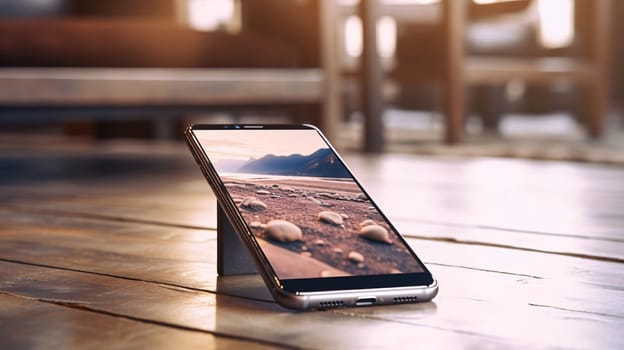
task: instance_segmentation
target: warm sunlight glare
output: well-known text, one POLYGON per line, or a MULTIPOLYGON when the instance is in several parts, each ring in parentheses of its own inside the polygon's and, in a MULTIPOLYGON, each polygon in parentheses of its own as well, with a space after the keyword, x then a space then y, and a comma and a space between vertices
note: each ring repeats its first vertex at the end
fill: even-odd
POLYGON ((508 2, 515 1, 517 0, 473 0, 474 3, 481 5, 486 4, 490 4, 504 2, 508 2))
MULTIPOLYGON (((377 21, 377 43, 378 53, 380 57, 389 58, 394 56, 396 50, 397 24, 395 19, 389 16, 384 16, 377 21)), ((345 48, 348 55, 352 57, 357 57, 361 56, 363 48, 362 45, 362 39, 363 31, 361 19, 357 16, 353 15, 348 17, 345 22, 345 48)))
POLYGON ((378 20, 377 27, 377 37, 378 53, 380 57, 386 58, 390 58, 394 56, 396 50, 397 28, 397 23, 395 19, 389 16, 384 16, 378 20))
POLYGON ((387 4, 405 4, 424 5, 428 5, 439 2, 441 0, 384 0, 383 2, 387 4))
POLYGON ((234 15, 234 0, 188 0, 188 21, 191 28, 203 31, 209 31, 218 29, 219 25, 229 20, 234 15))
POLYGON ((348 55, 352 57, 359 57, 362 53, 362 24, 361 20, 358 16, 352 15, 345 20, 345 47, 348 55))
POLYGON ((539 26, 539 37, 541 45, 546 48, 558 48, 567 46, 571 44, 574 38, 574 4, 573 0, 538 0, 539 26))
MULTIPOLYGON (((427 5, 439 2, 441 0, 382 0, 381 2, 385 4, 404 4, 411 5, 409 4, 420 5, 427 5)), ((338 0, 339 5, 344 6, 355 6, 359 4, 359 0, 338 0)), ((495 0, 488 0, 491 1, 497 1, 495 0)))

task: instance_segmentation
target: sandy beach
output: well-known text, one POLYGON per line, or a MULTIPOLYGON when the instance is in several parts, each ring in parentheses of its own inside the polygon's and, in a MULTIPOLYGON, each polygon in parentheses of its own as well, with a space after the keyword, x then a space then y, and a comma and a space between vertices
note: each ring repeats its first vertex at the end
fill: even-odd
POLYGON ((287 276, 279 275, 283 278, 332 276, 354 274, 380 274, 421 271, 418 265, 385 222, 381 216, 352 180, 323 178, 295 177, 275 177, 264 175, 256 176, 232 176, 223 178, 228 190, 241 209, 243 216, 255 235, 270 244, 287 250, 305 259, 295 259, 293 255, 282 257, 275 255, 282 249, 271 250, 273 256, 268 255, 273 265, 293 264, 287 268, 276 266, 276 270, 286 271, 287 276), (301 239, 291 242, 284 242, 272 238, 266 234, 266 224, 275 219, 285 220, 296 225, 302 231, 301 239), (385 228, 389 234, 389 242, 376 241, 359 236, 361 225, 365 220, 371 220, 376 224, 385 228), (318 214, 322 212, 331 212, 340 216, 340 223, 320 220, 318 214), (242 204, 246 198, 254 198, 265 205, 253 207, 242 204), (334 269, 309 269, 310 259, 317 260, 320 266, 330 266, 334 269))

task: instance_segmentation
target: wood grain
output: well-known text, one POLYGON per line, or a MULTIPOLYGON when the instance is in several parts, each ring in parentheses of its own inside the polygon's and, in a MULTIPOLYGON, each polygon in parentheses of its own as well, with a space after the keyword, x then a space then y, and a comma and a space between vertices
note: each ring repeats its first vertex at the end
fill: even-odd
POLYGON ((395 347, 418 338, 423 338, 423 345, 436 346, 451 343, 476 345, 485 341, 502 346, 506 342, 423 326, 416 327, 398 322, 363 318, 337 312, 319 312, 299 313, 283 310, 278 304, 184 290, 148 283, 136 283, 110 277, 1 263, 0 270, 10 283, 2 282, 3 291, 45 300, 49 302, 62 302, 69 307, 87 309, 96 312, 113 314, 146 322, 153 319, 169 326, 226 335, 236 335, 236 337, 267 342, 307 348, 316 347, 325 348, 360 347, 395 347))
POLYGON ((117 106, 122 105, 229 105, 257 103, 299 103, 303 102, 318 103, 322 98, 322 81, 320 69, 193 69, 121 68, 3 68, 0 71, 0 105, 23 106, 31 106, 72 105, 76 106, 95 105, 117 106))
POLYGON ((289 311, 274 303, 257 277, 217 278, 216 269, 215 199, 182 147, 133 153, 114 148, 105 152, 50 151, 41 153, 0 154, 0 179, 0 246, 0 345, 4 348, 30 348, 39 344, 100 347, 113 334, 120 334, 108 347, 168 347, 172 344, 188 347, 399 348, 411 343, 427 347, 505 347, 624 348, 624 340, 619 334, 624 322, 623 220, 624 168, 580 164, 482 159, 442 159, 407 156, 347 156, 347 162, 401 230, 441 283, 440 295, 432 303, 347 309, 303 313, 289 311), (21 328, 36 336, 23 338, 21 328))
MULTIPOLYGON (((58 263, 60 267, 78 266, 65 260, 67 255, 81 257, 90 271, 97 272, 98 265, 97 256, 103 255, 119 262, 114 267, 122 270, 125 263, 127 271, 132 271, 132 266, 141 265, 142 279, 147 279, 146 273, 173 279, 177 274, 169 274, 171 269, 192 269, 196 266, 203 266, 209 279, 198 279, 193 286, 199 288, 214 277, 216 259, 214 251, 216 244, 216 233, 211 230, 194 229, 135 223, 68 217, 31 213, 27 217, 16 215, 8 210, 0 210, 0 218, 6 225, 0 229, 4 244, 0 249, 4 258, 40 264, 45 261, 58 263), (35 246, 42 246, 36 249, 21 249, 35 246), (76 250, 72 254, 64 250, 76 250), (48 250, 48 256, 42 256, 48 250), (159 271, 159 266, 165 270, 159 271)), ((617 263, 533 252, 480 245, 461 245, 431 240, 407 239, 428 263, 514 274, 549 279, 572 275, 573 279, 615 288, 619 286, 618 281, 624 281, 624 272, 616 269, 617 263), (532 261, 547 262, 544 267, 536 266, 532 261)), ((193 280, 186 274, 182 274, 186 281, 193 280)), ((112 265, 105 265, 105 269, 112 269, 112 265)), ((119 269, 115 274, 124 275, 119 269)))
POLYGON ((92 311, 87 308, 67 307, 63 300, 50 301, 4 293, 0 293, 0 319, 11 321, 0 323, 3 349, 61 348, 94 348, 123 349, 145 347, 157 349, 178 347, 182 348, 267 349, 277 346, 218 336, 211 333, 165 326, 152 322, 145 322, 92 311))
MULTIPOLYGON (((437 317, 427 318, 416 317, 415 324, 427 327, 435 326, 459 332, 475 329, 473 313, 480 309, 498 317, 504 317, 499 305, 505 304, 505 314, 510 309, 522 317, 520 330, 508 330, 506 334, 517 342, 536 330, 525 320, 535 318, 554 325, 569 317, 585 317, 603 319, 616 325, 624 322, 624 305, 619 306, 605 300, 624 300, 624 290, 616 282, 623 279, 621 275, 602 275, 615 270, 612 263, 586 265, 574 258, 559 257, 559 265, 546 271, 538 268, 532 270, 527 266, 527 274, 521 274, 513 267, 532 261, 544 262, 538 253, 526 253, 511 257, 505 249, 482 247, 470 250, 462 249, 453 244, 415 240, 412 244, 426 260, 437 277, 445 286, 435 304, 448 305, 446 300, 456 307, 472 309, 467 315, 454 315, 457 326, 449 327, 448 321, 437 317), (583 282, 559 278, 562 269, 573 271, 582 268, 592 268, 591 279, 583 282), (497 269, 499 259, 506 262, 506 268, 497 269), (447 259, 430 259, 431 254, 447 259)), ((101 229, 93 230, 94 221, 81 219, 70 219, 63 223, 74 221, 73 227, 49 229, 44 233, 36 233, 43 228, 37 225, 23 230, 11 230, 14 234, 3 233, 5 250, 0 251, 0 255, 33 264, 50 263, 51 267, 66 269, 63 273, 90 273, 95 278, 121 278, 126 283, 156 284, 163 288, 193 293, 214 295, 218 293, 215 262, 205 252, 215 252, 215 239, 192 240, 199 233, 190 229, 175 229, 183 232, 172 236, 175 244, 164 245, 160 242, 166 230, 146 225, 144 232, 124 232, 124 226, 137 226, 126 223, 108 223, 101 229), (43 255, 28 255, 29 250, 43 255), (11 237, 18 242, 11 245, 11 237), (67 261, 67 256, 76 257, 67 261), (47 240, 41 235, 49 235, 47 240)), ((590 334, 600 331, 584 321, 566 321, 567 327, 572 326, 585 330, 590 334)), ((383 318, 378 308, 372 308, 357 313, 363 317, 383 318)), ((555 345, 559 335, 548 333, 540 341, 555 345)), ((491 332, 491 323, 482 324, 478 328, 485 336, 491 332)), ((404 315, 400 322, 407 322, 404 315)), ((172 296, 163 296, 170 301, 172 296)))
MULTIPOLYGON (((378 158, 347 157, 347 161, 375 200, 403 233, 419 238, 444 239, 473 244, 493 244, 516 248, 617 260, 622 258, 623 247, 620 228, 624 225, 624 216, 618 208, 624 206, 624 172, 621 168, 593 166, 575 167, 568 163, 556 162, 549 163, 488 159, 436 161, 419 157, 386 156, 378 158), (392 187, 383 184, 387 178, 392 178, 392 187), (540 181, 533 181, 527 177, 538 175, 540 181), (457 173, 467 174, 461 177, 453 176, 457 173)), ((13 207, 39 209, 49 213, 70 213, 90 217, 105 217, 204 228, 216 228, 216 220, 214 198, 207 185, 190 164, 184 163, 189 172, 177 175, 175 182, 157 191, 147 191, 163 180, 158 177, 151 181, 140 174, 119 183, 104 187, 94 187, 64 182, 46 185, 43 189, 15 187, 6 191, 7 203, 13 207), (123 192, 125 199, 119 202, 119 197, 123 192)))

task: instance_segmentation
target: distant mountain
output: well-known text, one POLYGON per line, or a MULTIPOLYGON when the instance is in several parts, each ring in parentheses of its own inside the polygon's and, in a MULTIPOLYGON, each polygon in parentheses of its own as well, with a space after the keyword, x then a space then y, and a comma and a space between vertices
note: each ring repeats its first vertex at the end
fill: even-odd
POLYGON ((287 156, 278 156, 270 154, 258 159, 253 159, 247 162, 239 168, 237 172, 245 173, 266 174, 290 176, 307 176, 322 177, 345 178, 350 176, 345 168, 330 149, 326 148, 322 148, 309 155, 305 156, 299 154, 295 154, 287 156))
POLYGON ((220 159, 215 161, 214 160, 213 164, 218 172, 237 172, 243 165, 249 161, 249 160, 227 159, 220 159))

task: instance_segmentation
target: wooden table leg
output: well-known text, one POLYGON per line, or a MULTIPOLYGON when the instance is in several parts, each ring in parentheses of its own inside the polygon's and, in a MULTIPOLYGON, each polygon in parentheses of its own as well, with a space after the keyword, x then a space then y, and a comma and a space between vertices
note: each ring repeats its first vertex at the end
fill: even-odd
POLYGON ((610 0, 599 0, 595 2, 593 9, 594 13, 592 33, 592 49, 591 56, 594 73, 593 77, 587 86, 588 103, 587 114, 587 126, 589 134, 593 139, 602 136, 604 129, 604 122, 608 114, 609 96, 609 71, 610 61, 609 57, 610 53, 610 21, 611 15, 610 11, 611 7, 610 0))
POLYGON ((359 6, 360 15, 362 19, 363 35, 363 48, 360 72, 360 81, 362 89, 361 97, 362 101, 362 111, 365 117, 365 141, 364 150, 368 152, 379 152, 383 150, 384 146, 384 135, 382 115, 383 113, 381 87, 383 81, 381 68, 377 51, 376 29, 377 15, 378 14, 377 7, 378 5, 376 0, 361 0, 359 6))
POLYGON ((464 129, 464 121, 466 110, 466 104, 464 74, 463 70, 464 62, 464 44, 463 39, 465 15, 467 3, 463 0, 447 0, 443 2, 444 39, 446 46, 446 64, 443 81, 442 80, 443 108, 446 121, 445 138, 446 142, 450 144, 458 143, 462 140, 464 129))

